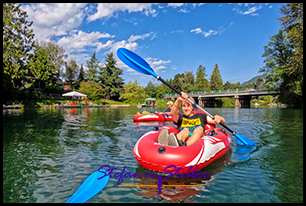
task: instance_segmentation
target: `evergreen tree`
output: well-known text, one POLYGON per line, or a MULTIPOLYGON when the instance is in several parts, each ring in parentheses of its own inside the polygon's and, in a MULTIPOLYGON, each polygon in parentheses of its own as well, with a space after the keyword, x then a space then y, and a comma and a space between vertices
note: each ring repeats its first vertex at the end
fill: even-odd
POLYGON ((231 85, 232 85, 228 80, 224 85, 224 89, 231 89, 231 85))
POLYGON ((218 64, 215 64, 215 66, 210 79, 210 89, 213 90, 222 90, 223 88, 223 83, 219 68, 218 69, 218 64))
POLYGON ((82 63, 81 66, 79 74, 77 78, 77 82, 75 86, 75 89, 79 89, 81 82, 84 81, 84 71, 82 63))
POLYGON ((88 70, 86 71, 84 76, 87 81, 93 81, 98 82, 98 77, 97 75, 99 71, 98 69, 100 68, 99 64, 100 62, 96 57, 96 52, 94 52, 91 58, 89 59, 91 60, 86 60, 87 64, 88 70))
POLYGON ((194 91, 205 91, 209 90, 208 83, 209 83, 207 79, 205 78, 207 75, 205 70, 207 69, 201 65, 200 65, 197 70, 196 75, 196 79, 195 84, 194 91))
POLYGON ((123 79, 119 76, 123 74, 123 70, 117 67, 116 66, 116 61, 113 56, 113 53, 109 53, 111 54, 107 54, 105 67, 102 67, 100 70, 99 78, 103 89, 106 94, 106 98, 109 99, 118 100, 120 96, 120 95, 123 91, 123 83, 124 85, 123 79))
POLYGON ((25 75, 28 70, 27 66, 26 66, 33 51, 34 43, 34 37, 33 30, 30 28, 33 22, 30 22, 26 20, 28 16, 26 12, 20 10, 20 4, 10 3, 3 3, 3 83, 4 99, 10 95, 13 85, 18 86, 16 85, 22 86, 22 81, 27 81, 25 75))

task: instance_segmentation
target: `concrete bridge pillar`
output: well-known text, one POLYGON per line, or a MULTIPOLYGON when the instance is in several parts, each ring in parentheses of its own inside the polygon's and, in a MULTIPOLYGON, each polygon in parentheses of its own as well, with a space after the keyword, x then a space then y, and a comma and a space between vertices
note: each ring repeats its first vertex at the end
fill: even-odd
POLYGON ((251 96, 241 96, 235 95, 235 108, 250 108, 250 106, 251 96))
POLYGON ((202 97, 198 97, 198 105, 203 108, 204 108, 204 104, 202 100, 202 97))

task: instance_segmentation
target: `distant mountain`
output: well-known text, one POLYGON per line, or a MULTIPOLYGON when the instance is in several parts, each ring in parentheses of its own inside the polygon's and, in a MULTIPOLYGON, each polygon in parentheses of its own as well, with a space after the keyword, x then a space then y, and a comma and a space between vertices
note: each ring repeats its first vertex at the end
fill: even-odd
POLYGON ((256 76, 249 80, 240 84, 244 87, 249 84, 257 81, 258 78, 262 78, 263 80, 264 76, 263 74, 261 75, 256 76))

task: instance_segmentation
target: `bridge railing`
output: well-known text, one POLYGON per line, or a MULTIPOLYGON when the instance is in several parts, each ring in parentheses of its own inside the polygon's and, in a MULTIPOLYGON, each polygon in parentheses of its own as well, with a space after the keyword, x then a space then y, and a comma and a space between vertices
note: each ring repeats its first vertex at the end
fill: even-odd
MULTIPOLYGON (((261 91, 267 91, 267 89, 263 89, 257 90, 255 88, 251 87, 247 88, 241 88, 231 89, 219 90, 203 91, 193 92, 189 92, 186 94, 191 95, 207 94, 226 93, 235 93, 244 92, 261 91)), ((178 96, 178 94, 174 93, 170 94, 165 94, 162 96, 167 97, 178 96)))

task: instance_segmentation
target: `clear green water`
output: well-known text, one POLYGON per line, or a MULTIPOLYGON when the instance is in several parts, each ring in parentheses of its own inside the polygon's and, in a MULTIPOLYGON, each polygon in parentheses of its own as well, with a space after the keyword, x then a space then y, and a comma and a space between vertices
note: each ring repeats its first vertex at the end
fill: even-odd
MULTIPOLYGON (((3 110, 3 202, 65 202, 76 190, 85 179, 102 165, 108 165, 116 167, 120 171, 127 165, 126 171, 131 173, 147 171, 137 163, 132 153, 133 148, 138 139, 147 132, 153 129, 153 125, 135 125, 132 120, 133 115, 137 112, 138 108, 101 108, 79 109, 61 109, 46 110, 42 109, 26 109, 22 112, 15 110, 3 110)), ((189 187, 173 188, 169 191, 163 191, 159 196, 157 188, 117 187, 117 179, 111 178, 106 187, 87 202, 224 202, 303 202, 303 110, 293 109, 252 109, 208 108, 209 113, 222 115, 227 121, 227 125, 233 130, 253 140, 258 146, 254 149, 248 149, 238 145, 234 137, 232 146, 226 155, 204 169, 211 176, 206 179, 179 179, 179 184, 201 184, 203 187, 189 187)), ((166 180, 168 184, 178 184, 178 179, 166 180)), ((158 108, 159 112, 166 108, 158 108)))

